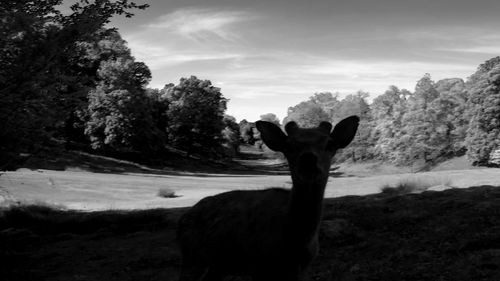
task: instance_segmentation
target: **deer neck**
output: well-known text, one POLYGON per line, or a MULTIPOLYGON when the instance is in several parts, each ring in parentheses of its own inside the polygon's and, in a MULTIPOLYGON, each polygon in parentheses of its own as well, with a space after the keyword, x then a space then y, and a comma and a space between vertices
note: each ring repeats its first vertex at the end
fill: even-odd
POLYGON ((291 232, 294 236, 294 238, 304 242, 310 241, 316 237, 319 227, 322 214, 322 207, 324 192, 328 178, 328 175, 316 180, 306 182, 301 180, 296 176, 292 175, 292 179, 293 185, 289 205, 289 211, 291 226, 291 232))

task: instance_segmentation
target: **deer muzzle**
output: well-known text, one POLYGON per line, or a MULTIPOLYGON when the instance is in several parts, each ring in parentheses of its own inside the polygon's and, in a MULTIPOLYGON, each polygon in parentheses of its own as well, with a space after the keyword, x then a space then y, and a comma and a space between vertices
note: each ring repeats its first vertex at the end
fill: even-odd
POLYGON ((297 165, 298 170, 298 174, 301 179, 311 181, 309 180, 314 180, 321 172, 318 165, 318 157, 312 153, 304 153, 299 157, 298 166, 297 165))

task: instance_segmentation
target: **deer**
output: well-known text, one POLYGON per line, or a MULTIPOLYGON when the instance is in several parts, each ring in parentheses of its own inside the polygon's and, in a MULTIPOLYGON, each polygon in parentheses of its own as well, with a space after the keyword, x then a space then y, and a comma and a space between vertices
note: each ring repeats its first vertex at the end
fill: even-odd
POLYGON ((272 150, 283 153, 287 160, 292 180, 292 189, 272 188, 260 190, 234 190, 203 198, 184 214, 178 221, 177 238, 182 256, 180 281, 202 280, 206 281, 223 280, 227 276, 238 276, 249 277, 255 281, 277 280, 282 281, 290 281, 307 280, 306 271, 308 266, 319 251, 318 235, 321 219, 324 194, 333 157, 338 149, 344 148, 354 139, 360 119, 356 116, 351 116, 340 121, 332 130, 332 124, 323 120, 317 128, 300 128, 294 120, 286 124, 285 129, 286 134, 275 124, 264 121, 257 121, 256 126, 261 135, 262 141, 272 150))

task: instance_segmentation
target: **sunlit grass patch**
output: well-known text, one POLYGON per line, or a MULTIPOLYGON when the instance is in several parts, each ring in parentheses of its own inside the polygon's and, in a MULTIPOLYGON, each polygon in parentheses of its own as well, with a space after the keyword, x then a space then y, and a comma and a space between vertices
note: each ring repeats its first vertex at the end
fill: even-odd
POLYGON ((380 189, 382 193, 387 194, 392 194, 397 195, 413 193, 420 193, 427 190, 432 187, 439 186, 443 186, 450 187, 452 183, 451 179, 446 177, 434 178, 423 175, 419 175, 421 176, 417 176, 406 178, 401 180, 395 184, 384 184, 380 189))
POLYGON ((0 209, 6 209, 16 207, 25 207, 29 206, 31 208, 43 208, 57 210, 65 210, 69 209, 64 205, 40 200, 21 200, 9 198, 0 202, 0 209))

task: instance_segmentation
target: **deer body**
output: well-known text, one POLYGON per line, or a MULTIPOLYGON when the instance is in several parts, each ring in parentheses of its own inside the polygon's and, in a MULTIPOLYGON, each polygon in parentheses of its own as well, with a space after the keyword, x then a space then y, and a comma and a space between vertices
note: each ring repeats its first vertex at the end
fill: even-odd
POLYGON ((178 237, 183 257, 183 265, 180 280, 222 280, 225 275, 249 275, 255 280, 303 280, 305 270, 318 251, 318 230, 320 224, 324 191, 328 179, 331 160, 337 149, 345 147, 352 139, 356 131, 359 119, 354 116, 345 119, 338 124, 330 136, 331 124, 323 122, 316 129, 300 129, 293 121, 286 126, 287 136, 276 126, 271 123, 260 121, 256 124, 266 145, 273 150, 283 152, 287 158, 292 176, 293 185, 291 190, 275 188, 256 191, 232 191, 205 198, 192 207, 179 221, 178 237))

